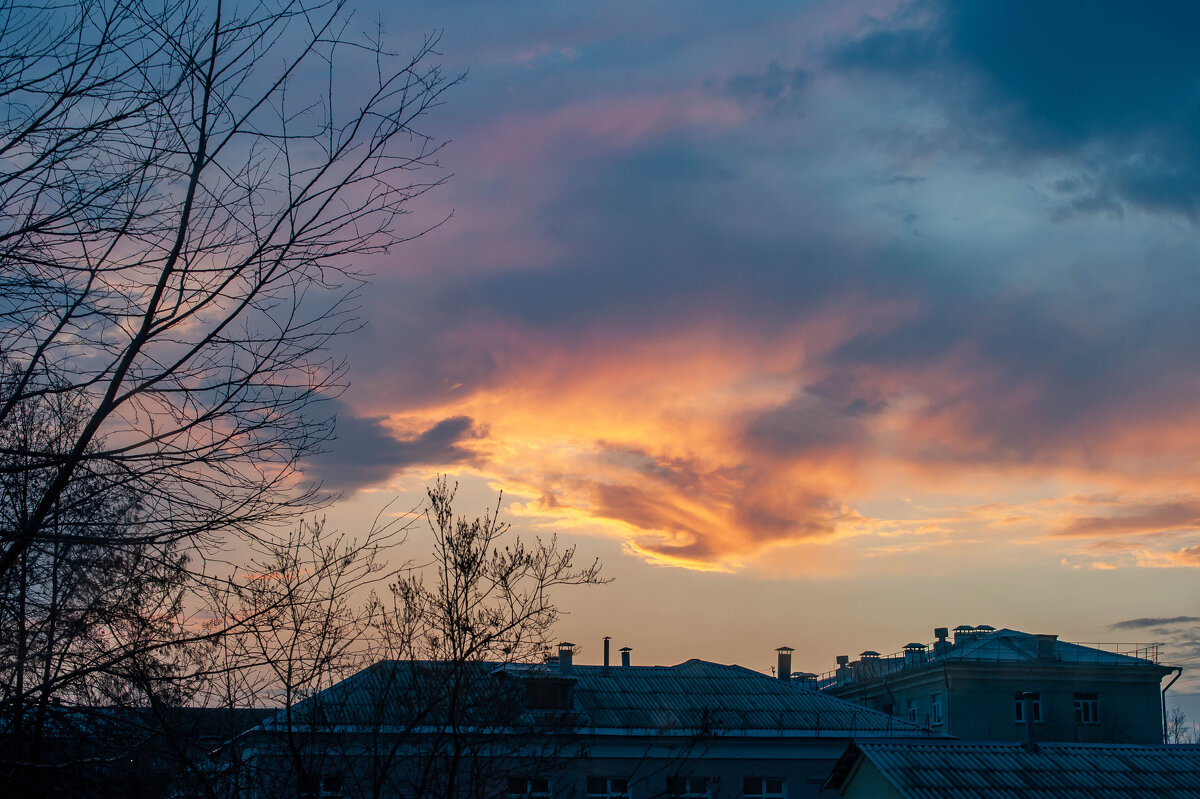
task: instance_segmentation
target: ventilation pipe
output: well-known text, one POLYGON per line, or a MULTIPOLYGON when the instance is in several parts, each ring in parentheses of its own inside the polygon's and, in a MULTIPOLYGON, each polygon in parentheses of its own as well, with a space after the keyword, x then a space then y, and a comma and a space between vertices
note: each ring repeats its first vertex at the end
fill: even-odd
POLYGON ((849 655, 836 655, 836 680, 839 685, 850 681, 850 676, 849 655))
POLYGON ((790 680, 791 674, 791 657, 794 650, 793 647, 783 646, 776 649, 778 659, 777 678, 785 681, 790 680))
POLYGON ((948 628, 944 627, 939 627, 934 629, 934 635, 936 639, 933 648, 935 657, 943 657, 949 650, 952 644, 947 640, 949 633, 948 628))
POLYGON ((1020 697, 1022 702, 1026 731, 1026 740, 1023 746, 1029 753, 1037 753, 1039 748, 1034 736, 1033 701, 1035 695, 1031 692, 1021 692, 1020 697))
POLYGON ((619 650, 621 655, 621 667, 631 667, 631 655, 632 649, 629 647, 623 647, 619 650))
POLYGON ((610 667, 610 643, 611 639, 610 636, 604 636, 603 641, 603 665, 606 670, 610 667))
POLYGON ((1166 693, 1181 675, 1183 668, 1178 667, 1172 667, 1176 674, 1161 691, 1162 705, 1163 733, 1163 744, 1169 743, 1168 737, 1168 721, 1166 707, 1166 693))
POLYGON ((925 644, 913 642, 905 645, 903 650, 904 654, 904 663, 906 667, 911 667, 919 665, 925 661, 926 651, 925 644))
POLYGON ((568 673, 572 670, 574 649, 575 645, 569 642, 561 642, 558 646, 558 663, 560 671, 564 673, 568 673))

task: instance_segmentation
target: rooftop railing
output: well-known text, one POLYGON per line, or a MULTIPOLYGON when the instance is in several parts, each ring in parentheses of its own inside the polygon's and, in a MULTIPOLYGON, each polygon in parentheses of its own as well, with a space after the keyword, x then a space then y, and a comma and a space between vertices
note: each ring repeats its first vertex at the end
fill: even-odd
POLYGON ((1131 658, 1159 664, 1161 643, 1093 642, 1070 642, 1053 640, 1052 654, 1043 653, 1039 657, 1038 638, 1034 636, 1004 637, 995 643, 1008 649, 999 649, 995 646, 971 646, 983 637, 994 633, 978 633, 962 641, 940 641, 925 645, 923 649, 912 647, 891 654, 863 658, 818 675, 815 686, 820 690, 879 679, 948 662, 983 662, 1006 663, 1035 662, 1102 663, 1118 665, 1125 661, 1120 658, 1131 658))

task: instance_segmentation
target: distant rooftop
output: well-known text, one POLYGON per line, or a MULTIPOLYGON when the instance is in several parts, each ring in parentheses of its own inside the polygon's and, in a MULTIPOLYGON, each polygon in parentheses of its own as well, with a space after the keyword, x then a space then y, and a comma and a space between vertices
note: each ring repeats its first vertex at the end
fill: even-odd
POLYGON ((1009 629, 996 629, 989 626, 973 627, 963 625, 954 629, 953 642, 942 629, 939 640, 929 644, 910 643, 901 651, 884 657, 873 651, 863 652, 859 660, 820 675, 817 685, 822 689, 835 687, 909 670, 920 669, 949 662, 1056 662, 1118 666, 1143 666, 1157 664, 1159 659, 1159 643, 1074 643, 1058 640, 1054 635, 1037 635, 1009 629))
MULTIPOLYGON (((570 703, 562 710, 574 731, 591 734, 698 734, 757 737, 834 738, 858 735, 914 737, 931 734, 919 725, 738 666, 691 660, 675 666, 600 666, 575 664, 566 669, 557 664, 469 663, 470 683, 479 696, 478 708, 505 701, 503 692, 533 680, 570 685, 570 703)), ((415 724, 434 728, 439 723, 436 709, 415 720, 412 708, 435 704, 438 682, 446 673, 447 664, 427 661, 381 661, 299 704, 292 713, 293 722, 314 717, 337 728, 410 729, 415 724)), ((288 721, 282 712, 262 725, 264 729, 278 728, 288 721)), ((495 724, 494 720, 479 718, 478 725, 495 724)))
POLYGON ((1200 795, 1200 746, 1146 746, 1115 744, 1040 744, 1034 752, 1017 743, 972 743, 936 740, 925 742, 874 741, 851 744, 832 772, 825 788, 840 789, 861 757, 876 768, 901 797, 915 799, 960 799, 964 797, 990 797, 1010 799, 1068 797, 1087 797, 1093 799, 1193 799, 1200 795))

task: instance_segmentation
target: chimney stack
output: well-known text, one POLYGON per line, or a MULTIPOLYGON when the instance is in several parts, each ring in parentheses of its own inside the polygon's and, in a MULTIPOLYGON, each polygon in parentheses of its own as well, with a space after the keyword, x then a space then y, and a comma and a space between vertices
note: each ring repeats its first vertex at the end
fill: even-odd
POLYGON ((568 673, 572 670, 574 649, 575 645, 569 642, 561 642, 558 646, 558 663, 560 671, 564 673, 568 673))
POLYGON ((778 657, 777 679, 789 681, 791 676, 791 655, 794 649, 787 646, 783 646, 776 649, 778 657))
POLYGON ((630 647, 623 647, 619 650, 621 655, 621 667, 630 667, 631 664, 630 659, 630 654, 632 650, 630 647))
POLYGON ((906 667, 910 667, 920 665, 925 661, 926 653, 926 648, 924 644, 917 642, 913 642, 905 645, 904 650, 904 663, 906 667))
POLYGON ((603 641, 603 665, 605 669, 608 669, 610 665, 610 636, 604 636, 603 641))
POLYGON ((1037 656, 1039 660, 1058 660, 1057 634, 1036 634, 1037 646, 1037 656))
POLYGON ((943 657, 950 649, 951 645, 947 639, 949 634, 948 628, 944 627, 939 627, 934 629, 934 633, 936 640, 933 646, 934 657, 943 657))

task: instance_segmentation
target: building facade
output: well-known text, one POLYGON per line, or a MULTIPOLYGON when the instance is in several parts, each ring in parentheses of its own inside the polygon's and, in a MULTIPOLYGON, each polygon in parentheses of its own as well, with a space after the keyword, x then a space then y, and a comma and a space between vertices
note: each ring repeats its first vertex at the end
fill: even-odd
POLYGON ((1157 663, 1157 647, 1150 645, 1102 648, 1059 641, 1055 635, 1035 635, 1012 630, 962 626, 955 629, 952 641, 947 628, 936 628, 934 644, 908 644, 903 651, 887 657, 865 650, 856 661, 839 655, 837 669, 821 676, 817 685, 825 693, 917 723, 956 738, 975 741, 1018 741, 1030 738, 1041 741, 1149 744, 1164 742, 1162 678, 1178 670, 1157 663))

